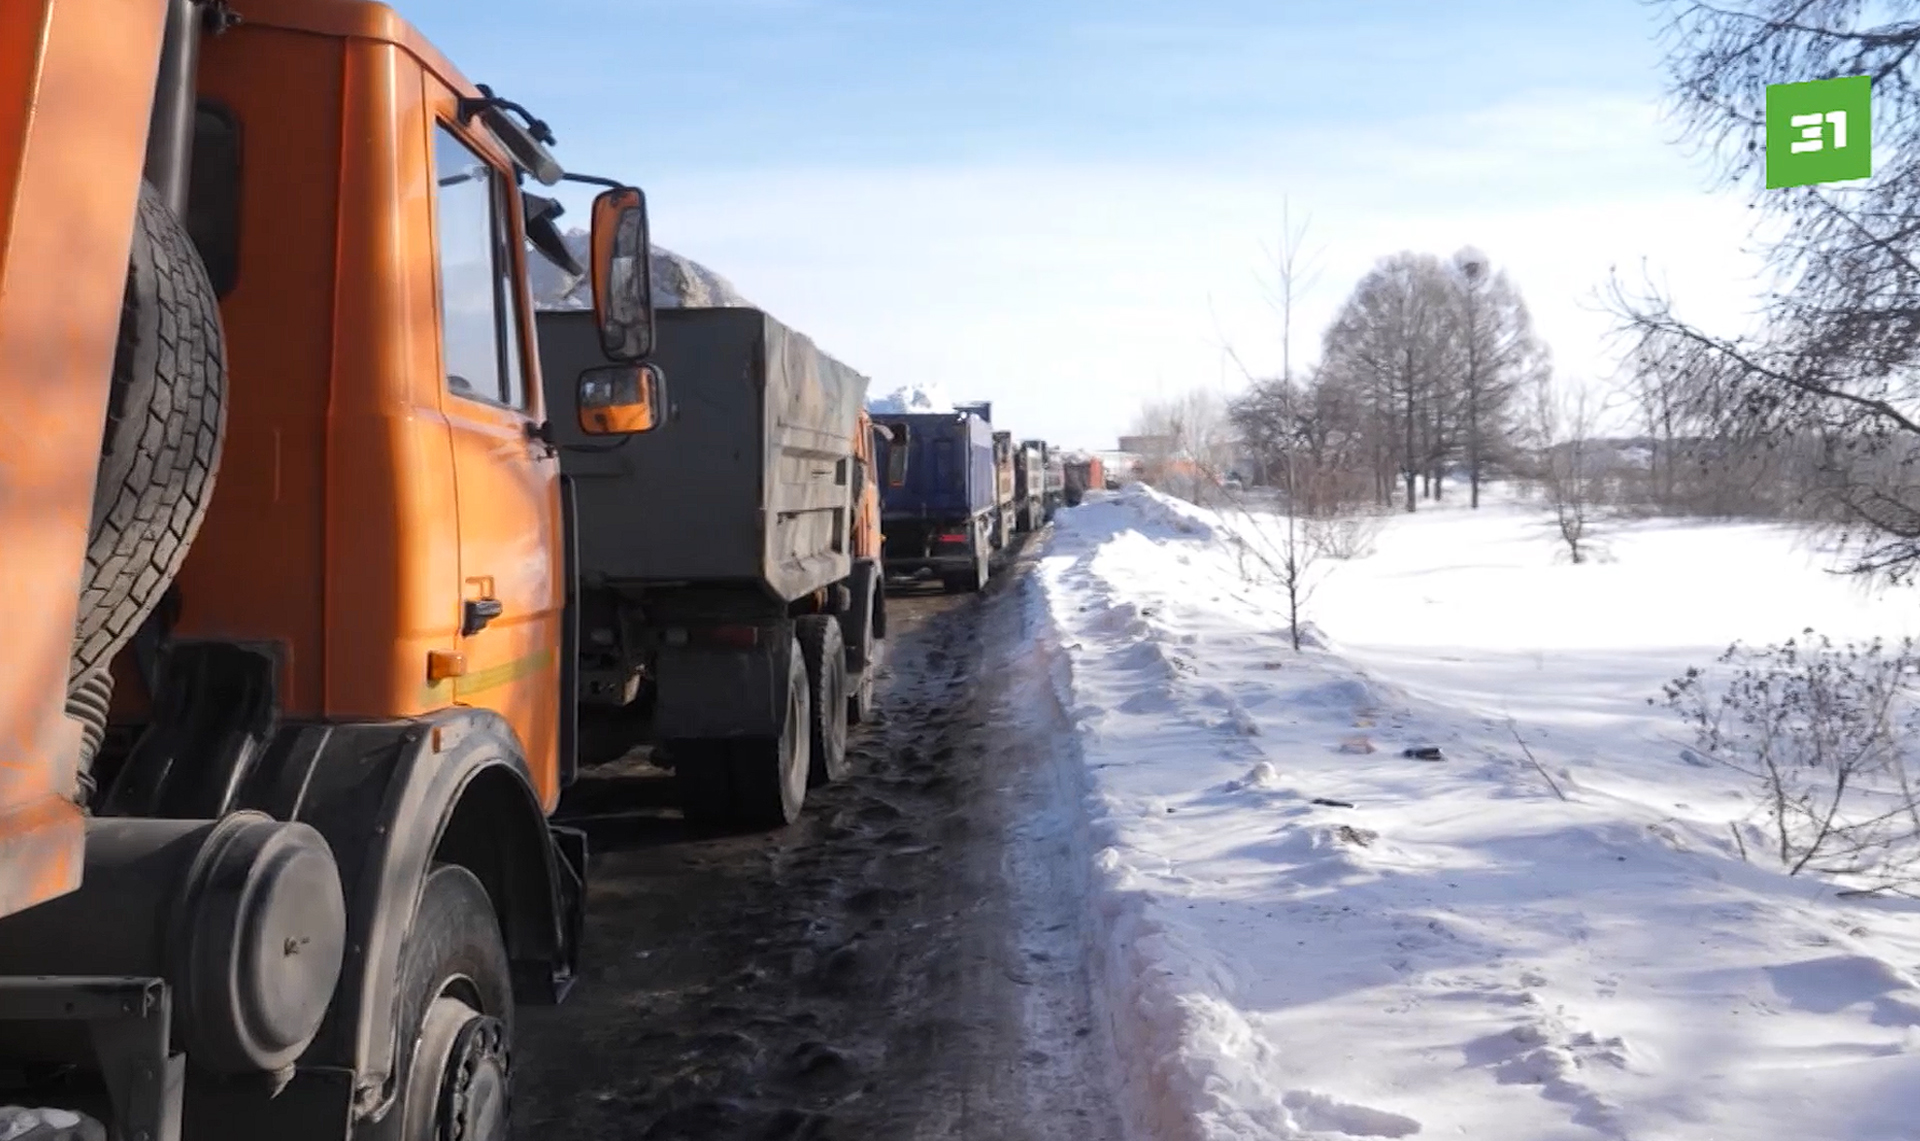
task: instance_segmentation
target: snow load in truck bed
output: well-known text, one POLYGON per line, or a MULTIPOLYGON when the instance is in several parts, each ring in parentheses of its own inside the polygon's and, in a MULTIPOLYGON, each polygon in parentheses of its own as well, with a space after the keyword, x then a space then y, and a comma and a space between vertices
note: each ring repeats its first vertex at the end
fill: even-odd
MULTIPOLYGON (((655 307, 676 308, 754 307, 728 279, 696 261, 655 245, 649 262, 655 307)), ((591 308, 591 290, 584 280, 571 283, 564 272, 543 257, 529 257, 528 264, 536 310, 575 310, 591 308)), ((582 266, 590 264, 590 234, 584 229, 572 229, 564 235, 565 244, 582 266)))
POLYGON ((938 385, 902 386, 888 394, 869 399, 867 407, 870 412, 885 414, 949 413, 955 410, 952 402, 938 385))

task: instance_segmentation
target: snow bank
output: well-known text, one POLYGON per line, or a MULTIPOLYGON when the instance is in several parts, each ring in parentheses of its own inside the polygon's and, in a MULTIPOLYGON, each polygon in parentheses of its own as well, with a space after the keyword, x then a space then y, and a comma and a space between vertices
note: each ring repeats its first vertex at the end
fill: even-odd
POLYGON ((1736 623, 1761 641, 1809 622, 1839 636, 1920 626, 1909 599, 1868 600, 1809 564, 1776 529, 1653 523, 1616 531, 1610 564, 1558 566, 1533 509, 1507 503, 1479 513, 1429 512, 1390 525, 1375 557, 1337 566, 1311 605, 1335 650, 1291 651, 1283 601, 1272 584, 1250 581, 1231 539, 1257 524, 1205 511, 1137 485, 1062 513, 1038 574, 1065 662, 1059 671, 1088 774, 1098 980, 1132 1136, 1180 1141, 1421 1136, 1864 1141, 1912 1136, 1920 1093, 1920 909, 1835 897, 1823 885, 1742 860, 1727 825, 1747 804, 1730 774, 1687 762, 1676 726, 1645 702, 1676 669, 1709 661, 1736 623), (1438 745, 1437 761, 1405 755, 1438 745))
POLYGON ((939 385, 910 385, 881 396, 869 399, 867 408, 871 412, 889 414, 949 413, 955 411, 953 403, 939 385))

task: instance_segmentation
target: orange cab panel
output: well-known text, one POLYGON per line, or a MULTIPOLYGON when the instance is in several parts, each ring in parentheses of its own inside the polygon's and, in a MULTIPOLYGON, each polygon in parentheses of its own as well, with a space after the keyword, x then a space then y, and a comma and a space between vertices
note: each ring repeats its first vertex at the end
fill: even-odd
POLYGON ((492 137, 458 123, 457 98, 475 90, 379 5, 267 2, 248 6, 246 23, 206 45, 200 91, 237 120, 245 163, 235 286, 223 300, 231 380, 227 455, 208 517, 179 581, 183 613, 173 635, 271 646, 279 656, 282 713, 291 718, 403 718, 458 703, 496 709, 517 733, 546 807, 557 802, 561 583, 557 462, 529 431, 541 421, 518 200, 506 157, 492 137), (513 335, 497 337, 496 306, 513 335))

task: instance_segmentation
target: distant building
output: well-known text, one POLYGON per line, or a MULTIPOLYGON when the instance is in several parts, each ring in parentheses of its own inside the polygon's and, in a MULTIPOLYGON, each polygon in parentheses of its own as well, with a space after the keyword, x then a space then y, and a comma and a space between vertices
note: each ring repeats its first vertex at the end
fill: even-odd
POLYGON ((1173 450, 1176 442, 1176 437, 1160 435, 1119 436, 1117 451, 1134 455, 1145 455, 1164 454, 1173 450))

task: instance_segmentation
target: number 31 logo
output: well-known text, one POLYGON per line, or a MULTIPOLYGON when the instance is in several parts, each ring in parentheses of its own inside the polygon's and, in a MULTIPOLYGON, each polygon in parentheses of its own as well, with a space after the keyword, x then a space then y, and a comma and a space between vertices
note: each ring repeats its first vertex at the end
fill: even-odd
POLYGON ((1871 79, 1867 75, 1801 83, 1768 85, 1765 92, 1766 184, 1771 189, 1860 180, 1871 176, 1870 131, 1871 79))

